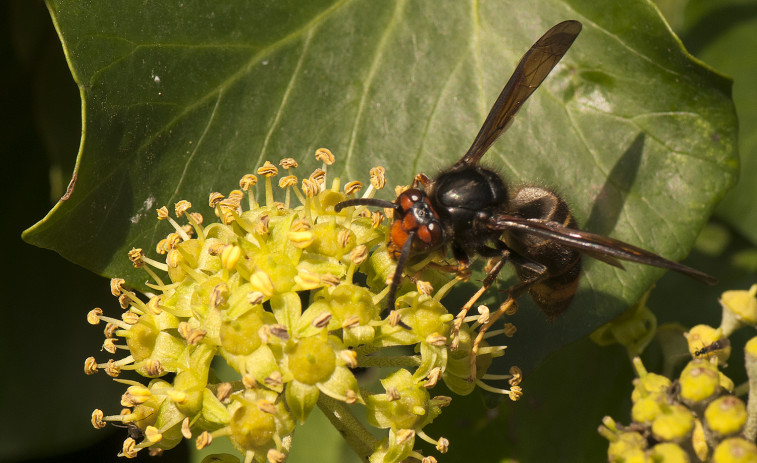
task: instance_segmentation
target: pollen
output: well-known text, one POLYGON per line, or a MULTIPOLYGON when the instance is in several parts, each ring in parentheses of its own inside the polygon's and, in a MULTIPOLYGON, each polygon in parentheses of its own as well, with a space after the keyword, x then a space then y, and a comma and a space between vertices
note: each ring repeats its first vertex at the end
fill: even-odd
POLYGON ((189 417, 187 417, 182 421, 181 428, 181 432, 182 436, 186 439, 191 439, 192 435, 190 425, 190 421, 189 417))
POLYGON ((121 454, 118 456, 124 456, 127 458, 136 458, 138 450, 139 450, 136 446, 136 442, 133 438, 129 437, 124 441, 121 454))
MULTIPOLYGON (((245 174, 240 180, 239 184, 240 188, 244 191, 248 191, 255 185, 256 185, 258 180, 256 176, 252 174, 245 174)), ((212 204, 211 207, 215 207, 212 204)))
POLYGON ((361 265, 368 257, 368 248, 364 245, 357 245, 350 254, 350 260, 356 265, 361 265))
POLYGON ((220 193, 216 192, 214 192, 209 195, 209 199, 208 203, 211 208, 214 208, 226 197, 220 193))
POLYGON ((111 294, 116 297, 120 296, 120 295, 122 291, 122 287, 125 283, 125 280, 121 278, 114 278, 110 280, 110 282, 111 294))
POLYGON ((203 431, 198 437, 196 441, 196 446, 197 450, 201 450, 207 447, 212 443, 213 439, 212 435, 207 431, 203 431))
POLYGON ((104 428, 107 424, 103 421, 103 417, 104 415, 102 411, 98 409, 95 409, 92 414, 91 417, 91 422, 94 428, 99 429, 100 429, 104 428))
POLYGON ((258 175, 262 175, 266 177, 270 177, 278 175, 278 168, 267 160, 262 167, 258 168, 257 173, 258 175))
POLYGON ((103 314, 103 312, 101 308, 95 308, 90 311, 87 316, 87 320, 91 325, 95 325, 99 324, 101 320, 100 318, 103 314))
POLYGON ((321 186, 325 184, 326 172, 325 170, 318 168, 317 168, 311 173, 309 178, 318 185, 320 190, 321 186))
POLYGON ((322 161, 326 165, 332 165, 335 161, 335 157, 329 149, 325 148, 318 148, 315 153, 315 159, 322 161))
POLYGON ((280 451, 272 448, 267 452, 266 457, 267 461, 271 463, 283 463, 286 459, 286 455, 280 451))
POLYGON ((132 262, 135 268, 139 268, 145 265, 143 260, 144 256, 142 250, 138 248, 133 248, 129 253, 129 258, 132 262))
POLYGON ((96 360, 92 357, 88 357, 85 361, 85 366, 84 368, 85 374, 90 375, 97 373, 98 369, 98 366, 96 360))
POLYGON ((363 186, 361 182, 359 181, 354 181, 346 184, 345 183, 344 189, 344 193, 348 196, 352 195, 356 193, 361 190, 363 186))
POLYGON ((302 184, 302 189, 305 194, 307 198, 311 199, 315 197, 319 193, 320 189, 320 185, 314 180, 310 178, 306 178, 308 179, 303 179, 302 184))
POLYGON ((163 375, 165 371, 161 364, 160 360, 154 359, 146 359, 144 367, 148 377, 157 377, 163 375))
POLYGON ((383 223, 385 216, 381 212, 377 211, 373 211, 371 214, 371 225, 373 229, 377 228, 383 223))
POLYGON ((289 170, 289 169, 293 169, 298 167, 298 164, 296 160, 292 158, 284 158, 280 161, 279 165, 283 168, 289 170))
POLYGON ((181 217, 185 214, 187 210, 191 208, 192 206, 190 202, 185 200, 180 200, 182 201, 177 202, 175 206, 175 213, 176 217, 181 217))
POLYGON ((376 166, 370 170, 370 180, 371 184, 375 189, 379 190, 384 188, 386 184, 385 173, 385 168, 380 166, 376 166))
POLYGON ((315 318, 311 323, 313 327, 318 328, 322 328, 327 327, 332 317, 331 313, 325 312, 315 318))
POLYGON ((283 176, 279 181, 279 187, 281 188, 285 188, 289 187, 296 186, 298 181, 297 177, 293 175, 283 176))

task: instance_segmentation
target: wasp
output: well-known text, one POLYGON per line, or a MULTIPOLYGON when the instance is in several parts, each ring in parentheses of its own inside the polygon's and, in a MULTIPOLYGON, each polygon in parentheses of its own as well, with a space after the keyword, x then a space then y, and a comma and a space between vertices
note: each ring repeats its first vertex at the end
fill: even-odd
POLYGON ((702 347, 694 352, 693 357, 698 358, 717 351, 730 347, 730 340, 727 338, 724 338, 717 340, 710 344, 702 347))
POLYGON ((457 262, 457 271, 463 275, 476 255, 492 259, 480 291, 466 303, 456 321, 456 332, 462 319, 478 297, 491 285, 506 262, 512 263, 520 282, 507 291, 513 299, 526 290, 548 319, 554 319, 567 309, 577 290, 581 272, 581 257, 585 254, 622 269, 622 260, 673 270, 708 284, 717 283, 712 276, 619 240, 580 230, 566 202, 554 192, 542 186, 526 185, 510 188, 496 171, 478 164, 488 149, 510 125, 516 113, 567 52, 581 31, 581 22, 570 20, 555 25, 536 41, 522 58, 494 104, 468 151, 452 166, 431 179, 423 174, 416 175, 410 188, 401 193, 394 202, 371 198, 348 199, 335 206, 337 212, 346 207, 361 205, 393 209, 388 249, 397 262, 387 299, 388 309, 394 309, 396 291, 409 256, 431 252, 448 246, 457 262))

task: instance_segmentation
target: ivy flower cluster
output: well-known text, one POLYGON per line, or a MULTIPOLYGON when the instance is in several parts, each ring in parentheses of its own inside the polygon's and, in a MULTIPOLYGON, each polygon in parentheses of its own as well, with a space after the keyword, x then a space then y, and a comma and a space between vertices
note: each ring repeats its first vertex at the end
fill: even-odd
POLYGON ((757 461, 757 353, 757 337, 753 337, 744 347, 744 359, 748 382, 738 387, 721 370, 731 353, 730 334, 742 327, 757 328, 757 284, 748 290, 725 291, 720 300, 723 312, 720 328, 697 324, 685 334, 689 353, 692 357, 675 380, 647 371, 637 356, 633 361, 637 376, 632 394, 631 425, 622 425, 606 416, 598 432, 609 440, 608 459, 612 462, 689 462, 742 463, 757 461), (746 401, 739 398, 746 395, 746 401))
MULTIPOLYGON (((315 406, 321 407, 357 453, 373 462, 399 462, 411 456, 426 463, 436 460, 415 449, 416 437, 433 444, 441 454, 448 450, 447 438, 432 438, 423 431, 452 399, 430 393, 441 379, 455 394, 468 394, 477 386, 519 399, 521 371, 512 366, 509 375, 486 375, 491 360, 502 355, 505 347, 481 344, 472 363, 474 328, 486 322, 487 310, 480 307, 481 315, 466 318, 452 349, 451 326, 454 317, 440 301, 458 280, 429 263, 443 256, 425 257, 409 265, 393 311, 384 312, 382 303, 396 265, 387 251, 385 217, 381 212, 352 207, 335 214, 334 205, 357 194, 363 187, 360 182, 349 182, 341 190, 339 178, 327 185, 326 172, 335 159, 329 150, 319 149, 315 156, 323 165, 298 185, 295 159, 283 159, 278 166, 287 173, 278 180, 280 202, 274 197, 274 182, 280 169, 269 162, 240 180, 240 188, 226 195, 211 193, 208 203, 219 220, 208 225, 187 200, 175 204, 173 217, 165 207, 158 210, 158 219, 169 222, 174 230, 157 244, 155 251, 166 258, 152 259, 141 248, 130 251, 129 258, 149 275, 149 292, 140 295, 116 277, 110 285, 123 310, 120 317, 107 317, 99 307, 88 314, 90 324, 106 323, 104 351, 127 354, 100 363, 90 356, 84 364, 87 375, 102 370, 126 386, 119 413, 108 415, 95 409, 91 423, 98 429, 110 422, 127 425, 131 430, 119 455, 130 458, 146 448, 152 455, 174 447, 184 439, 194 439, 198 448, 206 448, 215 439, 226 436, 248 461, 282 462, 287 456, 296 425, 304 423, 315 406), (371 393, 360 387, 354 372, 357 367, 389 366, 391 373, 381 380, 384 393, 371 393), (389 433, 379 442, 353 418, 354 407, 364 407, 368 423, 389 433), (235 379, 220 381, 211 365, 220 358, 238 374, 235 379), (510 389, 496 388, 483 382, 489 379, 509 381, 510 389), (139 374, 144 381, 119 378, 125 370, 139 374), (264 195, 260 202, 253 192, 260 176, 264 195)), ((362 196, 370 197, 385 185, 383 167, 371 169, 371 183, 362 196)))

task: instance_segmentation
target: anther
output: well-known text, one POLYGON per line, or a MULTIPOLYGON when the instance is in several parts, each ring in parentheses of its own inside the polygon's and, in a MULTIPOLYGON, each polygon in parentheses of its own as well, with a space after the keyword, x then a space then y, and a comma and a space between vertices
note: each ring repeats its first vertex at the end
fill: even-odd
POLYGON ((416 287, 419 293, 423 294, 424 295, 428 295, 432 294, 433 290, 433 286, 428 282, 420 280, 416 280, 416 287))
POLYGON ((316 196, 320 190, 319 184, 315 181, 309 178, 303 179, 302 184, 302 189, 305 194, 307 198, 312 198, 316 196))
POLYGON ((319 168, 316 168, 310 176, 310 179, 318 185, 320 190, 321 186, 325 183, 326 173, 325 171, 319 168))
POLYGON ((324 312, 319 315, 313 319, 311 323, 313 327, 318 328, 322 328, 327 327, 332 317, 331 312, 324 312))
POLYGON ((385 170, 382 166, 378 166, 370 169, 370 181, 372 185, 375 189, 383 189, 386 183, 385 176, 385 170))
POLYGON ((368 251, 366 246, 361 244, 355 247, 352 251, 350 255, 350 260, 356 265, 360 265, 367 259, 368 255, 368 251))
POLYGON ((266 161, 263 166, 257 169, 257 174, 262 175, 266 177, 270 177, 274 176, 278 174, 278 168, 269 161, 266 161))
POLYGON ((268 414, 276 414, 277 411, 275 405, 271 402, 263 399, 259 399, 256 404, 258 410, 268 414))
POLYGON ((268 274, 261 270, 257 270, 251 275, 250 280, 251 285, 253 289, 262 293, 268 297, 272 297, 274 293, 274 288, 272 280, 268 274))
POLYGON ((440 367, 435 367, 430 371, 428 375, 428 380, 422 385, 429 390, 435 386, 442 375, 442 371, 440 367))
POLYGON ((355 368, 358 366, 357 357, 357 352, 350 349, 346 349, 339 352, 339 356, 345 363, 349 368, 355 368))
POLYGON ((191 439, 192 435, 190 425, 190 421, 189 417, 187 417, 182 421, 181 428, 181 433, 183 437, 187 439, 191 439))
POLYGON ((257 177, 252 174, 246 174, 241 178, 239 183, 240 187, 243 191, 249 191, 253 186, 257 184, 257 177))
POLYGON ((158 220, 164 220, 168 218, 169 214, 168 210, 166 206, 162 206, 162 207, 156 210, 158 220))
POLYGON ((181 200, 175 204, 175 213, 176 217, 182 217, 187 210, 191 208, 191 206, 192 206, 190 202, 185 200, 181 200))
POLYGON ((118 456, 124 456, 127 458, 136 458, 138 449, 136 449, 136 442, 133 438, 129 437, 124 441, 121 454, 118 456))
POLYGON ((274 448, 268 450, 266 456, 267 462, 272 463, 283 463, 286 459, 286 455, 280 451, 274 448))
POLYGON ((103 312, 101 308, 95 308, 88 312, 87 316, 87 320, 89 324, 94 325, 96 325, 100 323, 100 318, 103 314, 103 312))
POLYGON ((231 383, 227 382, 223 382, 218 385, 216 392, 216 396, 218 400, 222 402, 229 398, 233 391, 233 387, 231 383))
POLYGON ((265 384, 270 388, 276 388, 280 387, 283 383, 283 378, 281 372, 277 371, 273 371, 269 376, 264 379, 265 384))
POLYGON ((348 196, 353 194, 356 193, 361 190, 363 186, 361 182, 359 181, 353 181, 348 183, 347 183, 344 188, 344 193, 348 196))
POLYGON ((297 168, 298 164, 296 160, 292 158, 285 158, 281 160, 279 164, 282 168, 286 169, 297 168))
POLYGON ((94 357, 89 357, 85 360, 85 364, 84 368, 85 374, 90 375, 95 374, 98 370, 98 366, 96 361, 94 357))
POLYGON ((201 433, 198 437, 196 442, 196 446, 197 450, 201 450, 205 448, 211 444, 213 439, 211 434, 206 430, 201 433))
POLYGON ((415 437, 415 431, 411 429, 399 429, 396 435, 396 441, 397 445, 400 445, 409 440, 415 437))
POLYGON ((112 278, 110 281, 111 294, 116 297, 120 296, 122 291, 122 287, 125 283, 125 280, 122 278, 112 278))
POLYGON ((298 181, 297 177, 293 175, 283 176, 279 181, 279 187, 283 189, 284 188, 291 187, 297 185, 297 181, 298 181))
POLYGON ((209 196, 209 201, 208 203, 211 208, 215 208, 217 204, 225 198, 225 196, 218 192, 212 192, 209 196))
POLYGON ((158 377, 164 374, 164 369, 160 361, 156 359, 147 359, 144 365, 144 369, 148 376, 153 377, 158 377))
POLYGON ((332 165, 335 161, 335 157, 329 149, 325 148, 318 148, 315 153, 315 158, 321 161, 327 165, 332 165))
POLYGON ((94 428, 97 429, 101 429, 105 427, 108 424, 103 421, 103 417, 104 415, 102 411, 98 409, 95 409, 92 414, 91 418, 91 422, 94 428))

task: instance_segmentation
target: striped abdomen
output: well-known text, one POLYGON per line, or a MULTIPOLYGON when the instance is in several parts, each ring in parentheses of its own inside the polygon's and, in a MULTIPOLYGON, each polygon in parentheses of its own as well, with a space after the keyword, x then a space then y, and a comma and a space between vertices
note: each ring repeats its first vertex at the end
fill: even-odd
MULTIPOLYGON (((527 262, 518 262, 518 258, 513 260, 518 277, 525 282, 534 281, 528 286, 529 294, 549 319, 554 319, 566 310, 577 290, 581 268, 581 256, 579 252, 549 239, 518 231, 508 231, 503 238, 510 249, 524 258, 544 266, 547 270, 542 274, 534 270, 533 265, 529 266, 527 262)), ((541 187, 531 186, 521 186, 513 192, 509 206, 511 214, 525 218, 532 218, 555 222, 570 228, 578 228, 565 201, 551 191, 541 187)))

